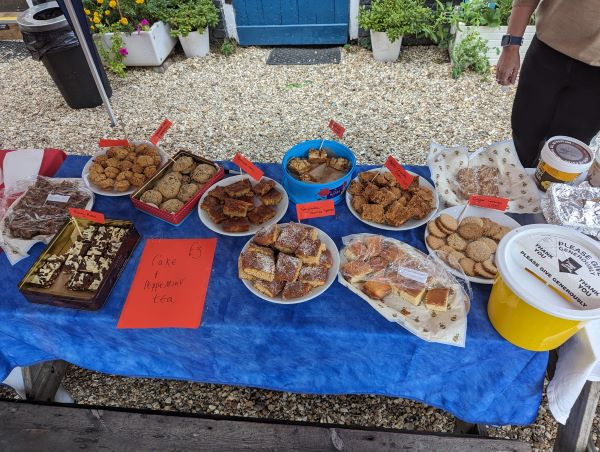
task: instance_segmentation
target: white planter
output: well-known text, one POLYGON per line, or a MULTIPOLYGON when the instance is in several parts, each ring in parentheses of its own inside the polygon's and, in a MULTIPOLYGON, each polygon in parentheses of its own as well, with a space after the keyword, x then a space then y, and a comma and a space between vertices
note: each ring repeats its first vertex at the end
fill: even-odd
POLYGON ((389 62, 397 60, 399 56, 402 42, 402 36, 392 43, 385 32, 375 32, 371 30, 370 33, 373 56, 376 61, 389 62))
MULTIPOLYGON (((134 32, 130 34, 126 33, 122 33, 124 45, 128 52, 123 61, 126 66, 160 66, 171 52, 177 42, 176 38, 171 37, 170 32, 170 27, 162 22, 157 22, 151 26, 149 31, 134 32)), ((110 49, 113 33, 106 33, 101 35, 94 35, 96 45, 102 45, 106 50, 110 49)))
MULTIPOLYGON (((457 30, 455 30, 454 38, 451 42, 450 46, 450 50, 464 39, 469 32, 473 31, 477 31, 486 42, 487 40, 488 48, 487 56, 491 65, 496 65, 498 61, 502 49, 501 44, 501 39, 503 35, 507 34, 507 26, 494 27, 474 26, 467 26, 460 22, 457 30)), ((534 24, 526 27, 523 44, 520 50, 520 57, 522 62, 528 48, 535 34, 536 28, 534 24)))
POLYGON ((209 31, 207 26, 202 33, 195 31, 190 33, 186 36, 178 36, 186 56, 187 58, 196 57, 203 57, 208 55, 210 51, 209 44, 209 31))

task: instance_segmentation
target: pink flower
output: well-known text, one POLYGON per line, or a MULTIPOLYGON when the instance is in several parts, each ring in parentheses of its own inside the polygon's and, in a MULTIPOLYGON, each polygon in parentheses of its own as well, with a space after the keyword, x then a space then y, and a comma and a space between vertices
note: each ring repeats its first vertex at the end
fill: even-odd
POLYGON ((147 26, 149 25, 149 21, 147 19, 143 19, 140 21, 140 25, 143 26, 147 26))
POLYGON ((128 52, 126 48, 121 48, 120 47, 119 52, 122 56, 127 56, 128 54, 128 52))

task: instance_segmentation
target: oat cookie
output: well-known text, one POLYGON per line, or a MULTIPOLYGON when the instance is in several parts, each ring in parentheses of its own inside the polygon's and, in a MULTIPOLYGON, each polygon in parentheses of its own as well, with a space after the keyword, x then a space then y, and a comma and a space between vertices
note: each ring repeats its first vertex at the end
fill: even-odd
POLYGON ((491 259, 484 261, 482 264, 483 269, 489 273, 490 273, 495 275, 497 272, 498 271, 496 266, 492 260, 493 259, 491 259))
POLYGON ((474 222, 466 222, 462 221, 458 229, 458 234, 465 239, 470 240, 475 240, 482 237, 483 232, 483 228, 481 224, 474 222))
POLYGON ((447 214, 441 214, 438 218, 438 220, 441 226, 447 230, 454 232, 458 229, 458 223, 456 219, 451 216, 447 214))
POLYGON ((466 249, 467 245, 467 241, 462 238, 458 233, 454 233, 447 237, 447 244, 453 248, 458 251, 463 251, 466 249))
POLYGON ((490 250, 487 245, 483 242, 478 240, 468 244, 466 248, 466 252, 467 256, 477 262, 482 262, 490 258, 491 254, 492 254, 490 250))
POLYGON ((488 247, 492 253, 495 253, 497 249, 497 242, 494 240, 488 237, 483 237, 478 240, 484 242, 488 247))
POLYGON ((479 262, 477 262, 474 267, 475 273, 479 276, 486 279, 493 279, 495 275, 488 272, 484 269, 483 265, 479 262))
POLYGON ((432 235, 429 235, 426 240, 427 244, 431 249, 436 250, 440 249, 444 244, 444 240, 440 238, 436 237, 432 235))
POLYGON ((432 221, 428 223, 427 228, 430 234, 436 237, 444 239, 447 235, 445 232, 441 231, 434 221, 432 221))
POLYGON ((475 272, 474 268, 476 264, 476 262, 471 259, 467 257, 461 259, 459 263, 462 269, 467 276, 475 276, 475 272))

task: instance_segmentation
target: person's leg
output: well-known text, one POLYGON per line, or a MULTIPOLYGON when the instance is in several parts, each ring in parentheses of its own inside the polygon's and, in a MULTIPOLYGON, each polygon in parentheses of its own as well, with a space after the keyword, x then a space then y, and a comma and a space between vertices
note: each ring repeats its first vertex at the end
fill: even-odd
POLYGON ((564 135, 575 138, 589 145, 591 140, 600 130, 600 67, 593 67, 576 61, 572 67, 568 85, 559 98, 556 108, 556 113, 549 131, 549 136, 564 135))
POLYGON ((524 60, 513 105, 511 120, 514 143, 521 163, 526 167, 532 167, 546 138, 553 119, 555 110, 560 94, 566 85, 568 57, 552 49, 535 37, 524 60))

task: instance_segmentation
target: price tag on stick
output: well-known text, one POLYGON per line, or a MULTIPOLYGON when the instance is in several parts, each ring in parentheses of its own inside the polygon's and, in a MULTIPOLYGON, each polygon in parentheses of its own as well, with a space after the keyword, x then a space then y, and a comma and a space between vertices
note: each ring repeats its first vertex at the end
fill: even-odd
POLYGON ((238 152, 231 161, 239 167, 242 171, 247 173, 253 179, 258 182, 262 178, 264 174, 262 170, 261 170, 248 159, 238 152))
POLYGON ((469 205, 474 206, 502 211, 506 210, 508 206, 509 198, 503 198, 495 197, 480 195, 471 195, 468 202, 469 205))
POLYGON ((149 140, 152 144, 157 145, 157 143, 161 140, 172 125, 172 124, 171 120, 165 119, 156 130, 149 140))
POLYGON ((297 215, 299 221, 306 219, 323 217, 335 215, 335 208, 333 200, 324 200, 322 201, 310 202, 296 205, 297 215))
POLYGON ((129 144, 128 140, 120 139, 122 140, 106 139, 100 139, 98 143, 99 148, 100 147, 107 147, 128 146, 129 144))
POLYGON ((385 167, 390 170, 390 171, 396 179, 402 188, 406 190, 414 180, 414 176, 407 172, 402 165, 398 163, 394 157, 390 155, 387 159, 385 163, 385 167))
POLYGON ((332 119, 331 121, 330 119, 328 126, 332 131, 335 134, 341 139, 341 137, 342 139, 346 129, 340 124, 332 119))
POLYGON ((104 214, 88 210, 76 208, 69 208, 69 213, 71 217, 76 218, 92 221, 97 223, 104 224, 105 222, 105 218, 104 214))

